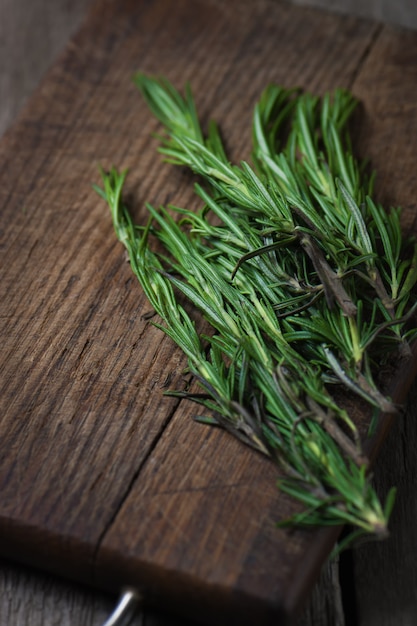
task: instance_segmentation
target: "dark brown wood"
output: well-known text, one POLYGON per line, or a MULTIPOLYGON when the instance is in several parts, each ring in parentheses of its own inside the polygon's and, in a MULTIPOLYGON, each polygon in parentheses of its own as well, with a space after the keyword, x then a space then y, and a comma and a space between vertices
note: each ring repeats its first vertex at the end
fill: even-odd
MULTIPOLYGON (((396 206, 400 204, 405 207, 404 228, 416 233, 417 199, 416 165, 417 161, 417 101, 416 96, 417 74, 417 33, 386 27, 375 42, 354 84, 355 91, 363 102, 359 135, 362 148, 369 156, 377 172, 376 188, 383 202, 396 206)), ((415 557, 416 531, 416 452, 417 439, 416 416, 416 385, 408 400, 405 414, 396 417, 389 435, 381 450, 375 469, 375 480, 379 493, 384 494, 390 486, 397 485, 397 498, 391 522, 391 535, 388 541, 372 546, 364 546, 355 550, 353 556, 354 591, 357 601, 357 624, 361 626, 405 626, 416 622, 417 610, 417 573, 415 557)))
POLYGON ((386 2, 386 0, 292 0, 293 3, 305 6, 314 6, 322 9, 336 11, 345 14, 355 15, 395 24, 408 28, 417 28, 417 7, 414 0, 395 0, 395 2, 386 2))
POLYGON ((1 360, 0 553, 47 570, 116 591, 124 581, 144 587, 150 601, 214 623, 275 623, 297 614, 338 532, 294 533, 278 531, 273 523, 292 510, 295 504, 277 493, 275 469, 266 461, 221 432, 195 425, 190 419, 194 407, 162 396, 164 388, 182 385, 183 357, 143 316, 149 309, 113 234, 109 214, 90 186, 98 180, 97 163, 130 168, 129 188, 140 218, 143 201, 193 203, 189 177, 160 163, 151 134, 157 128, 132 85, 131 76, 137 69, 166 75, 179 87, 190 80, 203 118, 218 117, 234 158, 247 158, 250 148, 250 111, 267 81, 303 86, 317 92, 352 84, 379 29, 375 25, 287 6, 278 2, 202 2, 161 0, 132 2, 100 2, 0 145, 2 230, 0 243, 3 293, 0 302, 3 343, 1 360))
MULTIPOLYGON (((72 582, 65 581, 54 576, 38 572, 2 561, 0 561, 0 623, 9 626, 51 626, 56 623, 62 626, 101 626, 114 608, 116 597, 72 582)), ((143 620, 139 617, 129 626, 143 626, 143 620)))
POLYGON ((38 84, 41 77, 64 47, 70 35, 76 31, 92 0, 59 0, 51 3, 46 0, 35 0, 29 3, 18 0, 0 0, 0 92, 1 96, 0 109, 0 137, 15 118, 24 103, 38 84))
MULTIPOLYGON (((61 626, 101 626, 112 612, 117 602, 116 594, 107 593, 66 580, 22 565, 0 560, 0 623, 9 626, 51 626, 57 624, 61 626)), ((338 579, 338 562, 330 562, 323 568, 319 581, 312 593, 305 611, 298 626, 345 626, 341 601, 341 591, 338 579)), ((128 626, 199 626, 196 621, 187 621, 182 617, 174 617, 165 613, 139 608, 128 626)))

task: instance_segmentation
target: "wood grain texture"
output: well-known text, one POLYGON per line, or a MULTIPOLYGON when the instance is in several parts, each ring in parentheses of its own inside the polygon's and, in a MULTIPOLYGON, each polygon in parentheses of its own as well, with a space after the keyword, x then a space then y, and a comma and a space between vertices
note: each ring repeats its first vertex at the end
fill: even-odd
POLYGON ((417 504, 415 495, 417 470, 415 449, 417 439, 416 418, 417 390, 415 386, 410 396, 406 413, 393 428, 382 450, 375 474, 375 480, 378 490, 382 494, 386 493, 388 485, 397 485, 397 498, 390 526, 390 537, 385 543, 355 549, 353 555, 353 580, 356 602, 357 626, 411 626, 417 622, 417 572, 415 555, 417 542, 416 524, 417 504))
POLYGON ((344 14, 355 15, 380 21, 387 22, 413 29, 417 29, 417 6, 414 0, 313 0, 290 0, 295 4, 306 6, 313 6, 338 12, 344 14))
MULTIPOLYGON (((415 233, 417 210, 417 183, 415 173, 417 158, 417 105, 416 96, 417 74, 417 33, 385 28, 380 34, 361 69, 354 86, 363 103, 364 112, 358 130, 363 148, 370 157, 377 172, 376 188, 385 204, 405 206, 404 229, 415 233), (377 80, 383 74, 384 80, 377 80)), ((416 484, 416 457, 415 450, 417 438, 416 418, 417 391, 415 386, 409 398, 405 415, 397 420, 380 454, 375 473, 375 479, 381 494, 385 493, 390 485, 397 484, 398 494, 391 524, 391 536, 389 540, 375 546, 365 546, 354 551, 354 570, 357 605, 357 623, 361 626, 411 626, 417 620, 417 572, 415 556, 417 540, 415 519, 417 515, 416 484)))
MULTIPOLYGON (((116 599, 110 595, 88 589, 74 583, 70 584, 53 576, 34 572, 5 562, 1 562, 0 575, 0 623, 9 626, 50 626, 59 624, 61 626, 101 626, 112 610, 116 599)), ((144 626, 138 618, 132 626, 144 626)))
POLYGON ((153 2, 100 2, 63 57, 46 78, 19 120, 0 145, 2 163, 2 294, 0 312, 4 342, 2 360, 0 489, 1 553, 69 577, 115 589, 125 580, 142 585, 158 599, 162 589, 174 609, 206 619, 242 606, 246 619, 262 623, 299 608, 333 539, 326 534, 311 535, 278 533, 272 523, 295 506, 274 489, 275 469, 219 431, 209 431, 190 422, 191 408, 162 397, 163 388, 181 385, 184 362, 167 340, 141 317, 148 308, 113 235, 110 219, 89 185, 97 179, 96 162, 130 167, 129 191, 136 202, 192 202, 188 176, 161 165, 150 135, 156 128, 129 80, 136 69, 166 74, 179 86, 190 79, 203 115, 220 118, 234 157, 248 156, 250 111, 267 80, 300 85, 320 92, 338 85, 351 86, 378 30, 373 25, 270 2, 225 3, 180 1, 174 4, 162 0, 153 2), (265 567, 273 549, 273 578, 265 567), (195 592, 189 607, 187 589, 195 592))
POLYGON ((0 92, 1 96, 0 111, 0 137, 14 119, 29 96, 38 84, 40 79, 57 55, 62 51, 70 36, 78 27, 82 18, 92 0, 60 0, 56 2, 49 2, 45 0, 35 0, 30 2, 11 0, 0 0, 0 92))
MULTIPOLYGON (((96 122, 100 104, 89 98, 106 64, 92 58, 88 70, 77 42, 46 80, 16 128, 2 141, 2 224, 2 294, 1 314, 3 335, 1 398, 2 415, 1 486, 4 554, 23 557, 56 572, 64 568, 73 577, 90 580, 95 547, 170 414, 175 402, 162 398, 162 390, 168 376, 174 385, 184 366, 170 344, 139 317, 147 307, 136 290, 131 289, 133 279, 114 240, 111 224, 91 189, 102 154, 96 144, 105 120, 96 122), (116 265, 111 260, 111 251, 116 252, 116 265), (54 550, 56 537, 62 548, 54 550), (104 217, 103 228, 95 227, 104 217), (122 267, 125 275, 116 275, 122 267), (87 80, 86 71, 94 74, 87 80), (9 422, 7 415, 17 416, 9 422)), ((109 132, 106 149, 120 157, 121 137, 109 132)), ((109 86, 102 91, 105 100, 113 89, 109 86)), ((112 106, 106 115, 113 117, 112 106)))
MULTIPOLYGON (((117 596, 105 593, 57 578, 53 576, 20 567, 10 563, 0 562, 0 624, 10 626, 102 626, 113 612, 118 600, 117 596)), ((138 609, 124 626, 198 626, 195 622, 192 624, 183 620, 179 621, 161 612, 151 612, 138 609)))
MULTIPOLYGON (((105 593, 25 567, 0 560, 0 624, 11 626, 101 626, 113 611, 118 598, 113 594, 105 593)), ((338 574, 336 561, 324 567, 318 584, 313 591, 307 607, 297 626, 345 626, 340 590, 337 582, 338 574)), ((198 622, 174 617, 162 611, 161 605, 158 612, 139 608, 132 617, 129 626, 199 626, 198 622)))

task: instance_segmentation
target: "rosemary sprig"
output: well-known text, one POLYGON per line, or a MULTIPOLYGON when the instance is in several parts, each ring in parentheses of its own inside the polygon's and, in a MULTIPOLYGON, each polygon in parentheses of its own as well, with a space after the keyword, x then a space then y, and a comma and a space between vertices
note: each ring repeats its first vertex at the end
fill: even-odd
POLYGON ((344 139, 346 123, 356 103, 350 94, 340 90, 321 99, 271 85, 264 91, 255 109, 253 121, 253 164, 230 165, 217 125, 211 121, 207 135, 203 135, 189 86, 183 98, 167 80, 138 75, 135 80, 150 108, 166 128, 160 150, 171 163, 190 167, 205 183, 194 187, 203 204, 199 212, 176 207, 156 209, 148 204, 150 219, 145 227, 135 226, 121 196, 126 173, 102 172, 104 189, 96 188, 110 206, 116 234, 128 250, 131 266, 162 323, 156 324, 175 341, 188 357, 190 371, 201 385, 202 393, 171 392, 195 401, 210 412, 198 420, 222 426, 281 465, 286 475, 279 487, 302 502, 306 509, 288 522, 302 526, 348 523, 356 527, 357 533, 384 536, 395 492, 391 491, 383 508, 372 488, 356 427, 330 391, 335 383, 354 392, 384 412, 396 409, 377 387, 373 377, 374 364, 380 364, 390 350, 405 353, 416 330, 406 328, 415 299, 410 292, 417 279, 415 246, 411 254, 402 238, 398 210, 388 213, 370 198, 374 179, 367 180, 351 153, 349 139, 344 139), (180 301, 184 297, 204 316, 212 332, 202 335, 180 301), (150 238, 157 237, 164 252, 152 252, 150 238))
MULTIPOLYGON (((374 316, 375 332, 371 334, 377 351, 382 339, 397 340, 406 351, 399 326, 393 324, 381 337, 376 327, 378 320, 385 332, 387 319, 402 318, 415 272, 411 259, 402 260, 402 242, 398 211, 392 211, 387 217, 382 206, 375 203, 366 195, 371 189, 371 182, 365 179, 361 187, 360 168, 348 150, 344 150, 341 137, 344 127, 355 103, 351 95, 341 90, 337 90, 332 101, 327 95, 320 111, 317 99, 305 93, 294 100, 294 92, 268 87, 261 98, 254 115, 254 156, 260 176, 246 163, 234 167, 227 162, 223 146, 215 154, 210 149, 210 145, 222 146, 216 124, 211 124, 210 140, 205 140, 196 120, 195 106, 187 116, 182 108, 176 110, 178 117, 166 118, 161 111, 160 92, 165 84, 140 74, 136 80, 153 113, 164 122, 167 136, 159 150, 175 163, 188 166, 208 181, 220 201, 214 202, 206 195, 202 198, 224 223, 224 227, 233 231, 247 249, 237 260, 238 268, 243 261, 276 248, 277 266, 288 267, 286 275, 298 276, 298 265, 304 265, 306 254, 310 261, 305 283, 322 289, 325 297, 324 308, 332 308, 335 301, 341 310, 339 335, 344 337, 346 329, 345 317, 349 318, 349 339, 342 354, 335 356, 339 361, 339 368, 355 381, 358 394, 362 396, 375 386, 366 362, 369 354, 369 332, 364 339, 357 318, 357 302, 361 302, 364 318, 374 316), (277 126, 271 117, 283 102, 287 119, 279 117, 281 126, 293 114, 293 124, 284 151, 274 153, 277 126), (396 283, 389 280, 390 290, 385 285, 388 271, 391 277, 402 276, 408 288, 399 299, 396 283), (378 246, 383 243, 386 257, 378 253, 378 246), (319 134, 324 137, 322 152, 318 142, 319 134), (287 253, 291 242, 294 253, 294 259, 287 253), (385 248, 396 252, 388 256, 385 248), (187 128, 187 132, 178 132, 178 128, 187 128), (366 204, 356 205, 366 198, 366 204), (375 306, 380 314, 375 317, 375 306)), ((191 97, 189 87, 183 109, 191 97)), ((388 405, 384 399, 380 407, 385 410, 388 405)))

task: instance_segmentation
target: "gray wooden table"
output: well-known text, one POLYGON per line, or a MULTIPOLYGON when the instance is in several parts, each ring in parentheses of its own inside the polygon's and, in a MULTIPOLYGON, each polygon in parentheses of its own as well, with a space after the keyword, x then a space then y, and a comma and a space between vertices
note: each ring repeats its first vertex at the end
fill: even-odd
MULTIPOLYGON (((417 623, 417 533, 415 522, 417 517, 414 476, 417 462, 412 443, 417 440, 417 426, 413 415, 417 397, 415 391, 409 402, 408 413, 391 434, 383 455, 384 461, 376 472, 382 486, 389 473, 389 482, 401 485, 401 494, 393 521, 394 526, 392 539, 379 546, 368 546, 347 555, 342 568, 344 595, 342 599, 339 564, 331 563, 325 568, 299 626, 349 626, 354 623, 363 626, 410 626, 417 623), (355 611, 349 607, 355 600, 355 611)), ((53 60, 63 48, 71 34, 78 26, 92 0, 26 0, 0 0, 0 136, 13 120, 53 60)), ((17 626, 46 626, 59 625, 100 626, 111 611, 116 599, 103 593, 82 587, 15 564, 0 562, 0 625, 17 626)), ((323 7, 365 14, 417 28, 417 3, 413 0, 368 0, 295 0, 300 4, 315 4, 323 7)), ((144 617, 139 611, 132 624, 158 624, 152 616, 144 617)))

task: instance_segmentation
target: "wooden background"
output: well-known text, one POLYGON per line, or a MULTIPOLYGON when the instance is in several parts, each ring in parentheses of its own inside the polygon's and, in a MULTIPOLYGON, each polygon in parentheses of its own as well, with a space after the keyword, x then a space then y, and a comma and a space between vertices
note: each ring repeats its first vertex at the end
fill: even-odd
MULTIPOLYGON (((69 37, 77 29, 92 0, 0 0, 0 136, 12 121, 49 66, 65 45, 69 37)), ((393 23, 417 30, 417 2, 413 0, 290 0, 295 4, 316 6, 335 11, 393 23)))
POLYGON ((293 4, 298 4, 304 6, 313 6, 331 10, 344 14, 351 14, 399 25, 409 28, 417 28, 417 3, 413 0, 293 0, 293 4))
MULTIPOLYGON (((416 440, 413 413, 415 403, 411 399, 407 418, 399 424, 391 436, 377 474, 382 487, 388 481, 400 485, 400 496, 394 517, 393 537, 389 542, 376 548, 371 546, 356 551, 346 559, 344 576, 353 569, 356 583, 350 597, 356 596, 356 616, 343 617, 347 609, 342 610, 334 566, 324 573, 322 585, 316 590, 312 602, 303 619, 303 623, 320 626, 356 622, 365 626, 403 626, 415 623, 417 613, 416 604, 417 577, 415 564, 416 547, 415 524, 417 499, 412 497, 414 486, 412 478, 416 466, 411 442, 416 440)), ((40 76, 77 25, 86 8, 87 2, 38 3, 23 4, 9 0, 1 0, 1 35, 0 39, 2 68, 0 74, 1 101, 0 118, 3 129, 11 122, 24 99, 38 82, 40 76)), ((113 599, 103 594, 84 589, 10 564, 4 564, 0 576, 0 623, 14 626, 58 623, 67 624, 100 624, 111 607, 113 599)), ((398 42, 403 35, 394 29, 377 30, 389 54, 396 51, 396 69, 401 71, 401 55, 398 42)), ((406 55, 411 56, 416 52, 415 41, 412 35, 407 35, 406 55)), ((137 623, 144 623, 144 616, 138 616, 137 623)), ((410 65, 410 58, 403 58, 404 63, 410 65)), ((145 623, 152 623, 153 618, 148 616, 145 623)), ((400 151, 401 144, 393 149, 400 151)), ((349 581, 342 581, 347 588, 349 581)))

